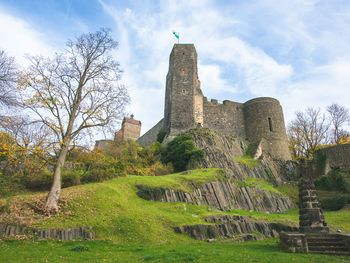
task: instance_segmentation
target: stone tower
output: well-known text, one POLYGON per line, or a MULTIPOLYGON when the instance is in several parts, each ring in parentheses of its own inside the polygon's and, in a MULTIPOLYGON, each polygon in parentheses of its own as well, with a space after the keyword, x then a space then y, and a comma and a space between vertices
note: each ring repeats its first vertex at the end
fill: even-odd
POLYGON ((175 135, 181 132, 195 127, 198 125, 203 125, 203 96, 200 87, 200 82, 198 78, 197 61, 197 54, 193 44, 175 44, 170 55, 169 64, 169 69, 166 80, 165 110, 164 111, 164 128, 168 133, 170 135, 175 135))
POLYGON ((260 97, 248 101, 244 103, 244 115, 245 123, 246 139, 251 143, 262 148, 262 150, 269 153, 274 158, 287 160, 291 158, 288 146, 288 142, 284 120, 283 111, 281 106, 278 100, 270 97, 260 97))
POLYGON ((120 142, 128 140, 136 140, 140 137, 141 127, 141 121, 134 119, 134 115, 129 116, 131 117, 124 117, 121 129, 115 133, 115 137, 113 141, 120 142))

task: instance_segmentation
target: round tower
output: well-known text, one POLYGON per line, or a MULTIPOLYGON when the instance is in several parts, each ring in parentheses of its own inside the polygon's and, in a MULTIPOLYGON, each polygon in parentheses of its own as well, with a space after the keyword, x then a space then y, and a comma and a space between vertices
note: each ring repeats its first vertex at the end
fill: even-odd
POLYGON ((247 140, 254 145, 260 145, 263 152, 270 154, 273 158, 286 160, 290 160, 291 156, 289 151, 282 107, 281 106, 278 100, 268 97, 260 97, 247 101, 244 105, 244 114, 246 134, 247 140))

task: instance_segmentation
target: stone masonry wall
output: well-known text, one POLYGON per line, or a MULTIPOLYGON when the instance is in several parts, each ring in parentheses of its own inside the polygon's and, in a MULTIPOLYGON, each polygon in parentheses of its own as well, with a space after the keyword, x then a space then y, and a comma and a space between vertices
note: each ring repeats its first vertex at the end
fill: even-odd
POLYGON ((244 112, 246 136, 249 142, 258 145, 263 139, 263 151, 268 152, 273 158, 286 160, 290 160, 291 156, 289 150, 282 108, 278 100, 273 98, 263 97, 261 98, 256 98, 244 103, 244 112))
POLYGON ((318 152, 326 157, 326 165, 328 168, 332 168, 334 169, 338 168, 345 171, 350 171, 350 144, 341 144, 343 145, 338 145, 322 149, 321 148, 318 152))
POLYGON ((123 126, 123 139, 124 141, 129 139, 133 140, 137 140, 140 137, 141 125, 139 125, 131 123, 125 122, 123 126))
POLYGON ((138 139, 137 142, 141 145, 146 146, 144 145, 149 145, 156 141, 157 140, 157 136, 159 132, 163 127, 163 119, 162 119, 153 127, 138 139))
POLYGON ((185 130, 196 127, 196 119, 200 119, 200 108, 195 109, 195 102, 200 103, 198 96, 201 96, 200 83, 198 79, 197 64, 197 54, 193 44, 175 44, 170 55, 169 66, 169 70, 167 75, 166 88, 166 96, 168 96, 165 102, 164 127, 169 133, 171 135, 175 135, 185 130))
POLYGON ((221 104, 214 100, 209 101, 204 97, 204 116, 203 127, 209 128, 215 131, 223 134, 232 135, 240 138, 244 140, 245 138, 244 113, 243 112, 243 104, 226 100, 221 104))

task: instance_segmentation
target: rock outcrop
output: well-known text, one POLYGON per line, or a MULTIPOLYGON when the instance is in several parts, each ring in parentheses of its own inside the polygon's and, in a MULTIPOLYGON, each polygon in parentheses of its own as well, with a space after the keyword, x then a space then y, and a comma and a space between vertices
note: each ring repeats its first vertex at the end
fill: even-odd
POLYGON ((55 239, 64 241, 80 239, 90 240, 94 238, 95 236, 94 232, 93 232, 91 227, 83 227, 63 229, 40 229, 22 226, 18 225, 14 225, 0 224, 0 237, 32 236, 39 239, 55 239))
POLYGON ((296 231, 299 229, 297 227, 289 225, 285 225, 278 223, 272 223, 261 221, 252 220, 248 217, 241 216, 227 215, 222 216, 212 216, 205 219, 208 223, 213 223, 206 225, 189 225, 185 226, 175 227, 175 231, 178 233, 185 233, 191 237, 200 240, 207 240, 221 238, 233 238, 242 241, 259 239, 265 237, 277 237, 281 231, 296 231))
POLYGON ((236 137, 225 135, 220 135, 213 131, 208 129, 194 129, 187 132, 191 135, 196 146, 205 152, 203 160, 195 164, 198 166, 204 168, 223 168, 226 174, 231 178, 241 180, 248 178, 262 178, 276 185, 281 185, 283 182, 298 181, 297 167, 297 163, 293 161, 274 160, 266 155, 262 156, 259 164, 254 168, 250 168, 245 165, 241 164, 237 161, 237 157, 244 155, 244 153, 248 151, 249 146, 245 145, 245 142, 239 141, 236 137))
POLYGON ((192 192, 186 192, 178 190, 163 188, 151 188, 140 185, 138 187, 138 195, 147 200, 166 202, 182 202, 199 205, 207 205, 224 211, 236 209, 263 211, 276 212, 285 211, 295 206, 289 198, 280 194, 267 191, 254 187, 240 187, 233 183, 233 181, 227 179, 225 180, 210 182, 204 184, 200 186, 196 186, 195 184, 191 184, 192 192))

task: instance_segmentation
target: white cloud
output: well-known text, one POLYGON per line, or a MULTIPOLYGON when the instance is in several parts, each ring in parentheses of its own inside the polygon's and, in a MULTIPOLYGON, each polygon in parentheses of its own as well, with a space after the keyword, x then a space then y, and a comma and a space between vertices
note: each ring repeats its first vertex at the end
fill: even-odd
POLYGON ((242 101, 249 98, 260 96, 271 96, 280 99, 285 110, 287 122, 293 117, 295 110, 312 105, 322 107, 336 101, 346 106, 350 98, 350 93, 345 91, 350 85, 348 74, 349 66, 346 60, 350 58, 348 47, 350 40, 347 18, 350 13, 350 6, 338 9, 322 1, 311 0, 281 1, 277 6, 274 0, 255 1, 254 4, 244 1, 237 4, 226 5, 227 9, 221 9, 215 1, 159 1, 156 7, 156 13, 146 4, 135 9, 117 9, 118 4, 107 4, 100 0, 106 12, 113 16, 121 38, 121 53, 128 54, 128 59, 124 61, 124 66, 135 91, 131 108, 144 124, 144 131, 156 123, 163 112, 165 78, 168 67, 168 57, 175 40, 170 31, 175 30, 180 32, 180 42, 185 43, 194 43, 197 49, 199 60, 199 77, 204 95, 209 97, 214 96, 219 99, 226 99, 242 101), (153 102, 146 107, 142 107, 147 93, 144 89, 150 89, 158 95, 154 98, 148 97, 153 102))
POLYGON ((294 113, 297 111, 304 110, 308 107, 311 107, 324 109, 332 103, 337 103, 349 107, 350 91, 349 93, 350 81, 350 63, 347 61, 337 61, 333 63, 316 67, 305 73, 302 80, 294 81, 289 83, 285 93, 280 95, 281 102, 284 107, 285 116, 287 123, 294 118, 294 113))
POLYGON ((16 62, 24 66, 27 62, 23 55, 27 54, 38 55, 38 54, 45 55, 52 54, 53 50, 51 46, 46 42, 47 36, 34 29, 32 25, 23 19, 11 15, 0 9, 0 33, 1 39, 0 44, 0 48, 6 51, 10 55, 16 57, 16 62))
MULTIPOLYGON (((181 43, 195 43, 200 58, 199 74, 204 94, 208 96, 217 96, 221 99, 225 93, 228 99, 235 100, 233 94, 243 90, 238 88, 238 83, 244 85, 254 96, 273 94, 283 81, 291 75, 293 71, 292 67, 288 65, 281 65, 263 51, 257 47, 252 47, 242 40, 227 33, 227 28, 241 24, 240 20, 224 17, 216 10, 212 8, 210 1, 201 2, 195 1, 182 1, 171 4, 168 0, 160 3, 160 12, 151 16, 127 8, 123 10, 118 9, 115 5, 108 4, 104 1, 100 0, 101 4, 106 12, 115 20, 119 32, 120 50, 122 55, 120 58, 122 66, 126 69, 126 76, 125 80, 141 93, 145 93, 142 89, 150 88, 160 90, 160 94, 164 94, 166 72, 168 68, 168 57, 175 39, 171 34, 172 30, 180 31, 181 43), (243 80, 230 83, 224 78, 226 68, 235 69, 239 72, 238 78, 243 80), (132 54, 131 49, 138 53, 132 54)), ((153 107, 154 110, 138 106, 144 104, 144 98, 136 94, 130 109, 134 112, 135 116, 143 120, 145 131, 158 121, 154 116, 161 116, 163 109, 164 98, 150 98, 157 107, 153 107)))

